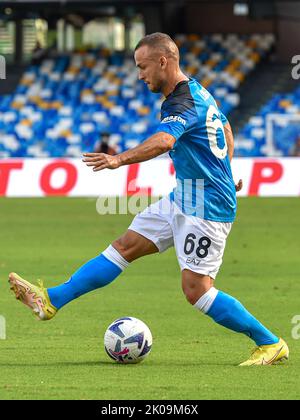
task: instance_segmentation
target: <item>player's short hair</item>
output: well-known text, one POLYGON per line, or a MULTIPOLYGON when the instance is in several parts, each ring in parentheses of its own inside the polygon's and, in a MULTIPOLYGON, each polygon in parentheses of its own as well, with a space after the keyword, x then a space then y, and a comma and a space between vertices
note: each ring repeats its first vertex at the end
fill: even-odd
POLYGON ((137 51, 140 47, 144 46, 148 46, 157 49, 155 50, 160 50, 162 54, 163 54, 167 57, 175 59, 177 61, 179 61, 179 51, 177 45, 169 35, 164 33, 157 32, 147 35, 140 40, 136 46, 134 51, 137 51))

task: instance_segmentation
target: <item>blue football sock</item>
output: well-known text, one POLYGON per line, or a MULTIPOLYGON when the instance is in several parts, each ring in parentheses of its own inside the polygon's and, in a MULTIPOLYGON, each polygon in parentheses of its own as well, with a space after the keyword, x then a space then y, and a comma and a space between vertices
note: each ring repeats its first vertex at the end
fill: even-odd
POLYGON ((52 305, 58 309, 82 295, 91 291, 105 286, 112 282, 123 270, 129 263, 111 246, 101 254, 88 262, 75 272, 67 282, 55 287, 47 289, 48 294, 52 305))
POLYGON ((219 291, 212 305, 206 314, 212 318, 217 323, 227 328, 236 332, 242 333, 253 339, 258 346, 274 344, 279 342, 279 338, 274 335, 249 313, 239 301, 232 297, 220 291, 219 291))

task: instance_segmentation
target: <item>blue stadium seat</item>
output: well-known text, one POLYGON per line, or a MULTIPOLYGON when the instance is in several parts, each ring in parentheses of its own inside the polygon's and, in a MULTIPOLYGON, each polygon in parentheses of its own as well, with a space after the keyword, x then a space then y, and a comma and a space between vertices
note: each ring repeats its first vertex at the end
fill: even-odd
MULTIPOLYGON (((15 91, 10 95, 0 97, 0 156, 54 156, 79 156, 81 151, 93 150, 104 132, 110 132, 110 144, 119 152, 139 143, 154 132, 159 123, 159 114, 162 98, 150 92, 145 84, 137 79, 137 71, 133 61, 120 52, 112 52, 105 49, 88 49, 70 54, 63 54, 54 58, 45 59, 40 65, 29 66, 15 91)), ((185 73, 199 80, 215 97, 222 111, 227 115, 238 106, 239 100, 237 89, 250 72, 271 47, 274 41, 271 35, 252 35, 246 36, 213 34, 201 37, 196 35, 177 35, 176 41, 180 49, 182 66, 185 73)), ((241 153, 260 153, 262 140, 254 130, 253 140, 255 147, 251 150, 241 148, 241 153)), ((281 98, 277 98, 261 112, 262 117, 268 110, 279 109, 281 98)), ((285 151, 289 149, 287 138, 282 133, 285 151)), ((300 89, 294 94, 298 104, 300 100, 300 89)), ((244 131, 251 136, 253 132, 250 128, 244 131)))
MULTIPOLYGON (((261 156, 292 156, 296 142, 300 137, 300 88, 297 88, 294 92, 285 94, 275 94, 260 110, 257 115, 251 118, 241 131, 237 139, 237 145, 240 140, 253 141, 253 149, 259 148, 261 156), (267 144, 267 122, 268 114, 272 114, 271 129, 271 136, 272 144, 267 144)), ((240 155, 240 150, 236 149, 237 154, 240 155)), ((249 156, 253 151, 249 151, 249 156)))

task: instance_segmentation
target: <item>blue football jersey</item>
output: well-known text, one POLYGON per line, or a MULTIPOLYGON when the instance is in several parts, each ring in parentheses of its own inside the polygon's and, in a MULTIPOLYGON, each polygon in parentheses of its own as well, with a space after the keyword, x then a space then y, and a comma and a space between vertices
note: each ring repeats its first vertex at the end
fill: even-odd
POLYGON ((233 222, 236 214, 236 192, 231 170, 230 162, 227 151, 227 145, 223 126, 227 121, 226 117, 221 113, 212 95, 194 79, 190 78, 189 80, 178 83, 174 91, 164 101, 161 108, 161 121, 156 132, 165 132, 174 136, 176 141, 170 155, 175 167, 177 183, 176 187, 170 196, 184 213, 196 216, 208 220, 222 222, 233 222))

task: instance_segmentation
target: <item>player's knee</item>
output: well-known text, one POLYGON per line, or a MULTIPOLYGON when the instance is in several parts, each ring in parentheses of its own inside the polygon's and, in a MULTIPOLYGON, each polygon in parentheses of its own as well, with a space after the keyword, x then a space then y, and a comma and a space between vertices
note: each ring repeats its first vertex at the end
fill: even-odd
POLYGON ((193 305, 213 286, 213 280, 209 276, 201 275, 195 273, 187 272, 183 272, 182 285, 182 289, 185 296, 188 302, 193 305))
POLYGON ((188 302, 192 305, 194 305, 200 298, 205 292, 202 293, 198 290, 192 287, 183 287, 183 292, 188 302))
POLYGON ((144 250, 144 244, 140 242, 142 241, 139 235, 132 231, 127 231, 125 234, 112 243, 112 246, 129 262, 131 262, 142 256, 147 253, 144 250))
POLYGON ((125 234, 111 244, 129 263, 141 257, 158 252, 158 249, 155 244, 146 238, 139 234, 134 231, 128 230, 125 234))
POLYGON ((133 256, 132 253, 133 253, 134 245, 130 239, 126 238, 126 235, 124 235, 113 242, 112 245, 127 261, 131 261, 133 256))

